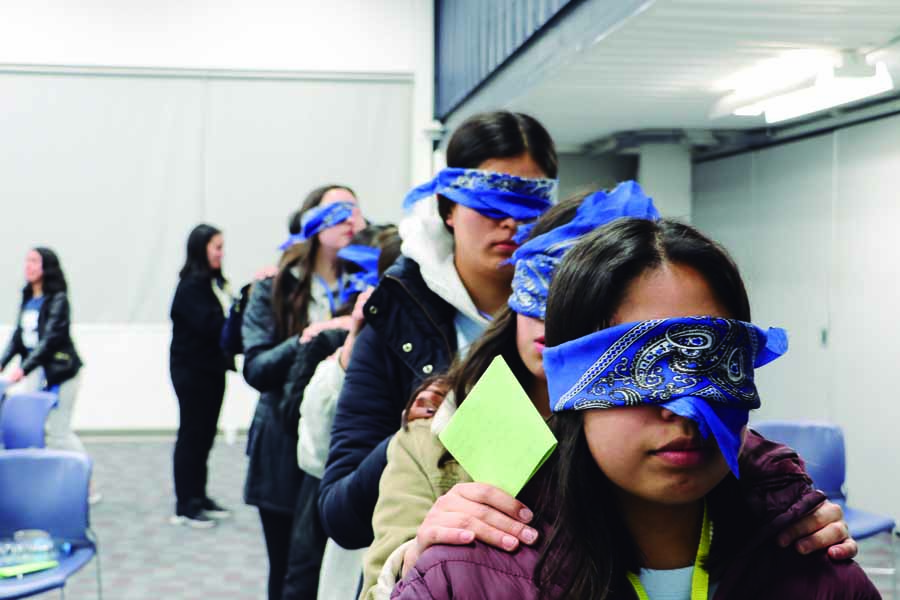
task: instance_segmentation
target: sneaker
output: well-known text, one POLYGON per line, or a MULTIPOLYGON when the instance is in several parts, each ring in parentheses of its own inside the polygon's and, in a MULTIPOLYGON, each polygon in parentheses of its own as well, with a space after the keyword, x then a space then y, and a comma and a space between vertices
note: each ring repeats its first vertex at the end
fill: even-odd
POLYGON ((170 518, 170 523, 174 525, 185 525, 192 528, 199 529, 206 529, 214 527, 217 522, 207 515, 202 510, 190 515, 176 515, 170 518))
POLYGON ((232 515, 231 511, 223 507, 210 498, 205 498, 201 507, 202 512, 207 516, 213 519, 218 520, 230 518, 232 515))

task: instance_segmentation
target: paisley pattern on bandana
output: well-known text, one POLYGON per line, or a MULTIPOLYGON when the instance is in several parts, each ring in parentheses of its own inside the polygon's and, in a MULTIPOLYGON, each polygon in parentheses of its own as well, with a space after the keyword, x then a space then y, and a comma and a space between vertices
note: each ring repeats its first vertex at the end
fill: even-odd
POLYGON ((502 191, 525 196, 531 196, 551 202, 554 200, 558 185, 558 181, 554 179, 542 178, 537 179, 525 178, 488 171, 472 169, 465 169, 450 183, 451 187, 476 191, 483 190, 502 191))
POLYGON ((547 297, 552 276, 565 253, 579 240, 575 238, 554 245, 548 248, 545 253, 535 255, 529 259, 523 259, 515 262, 515 268, 512 286, 512 293, 508 303, 515 312, 541 320, 545 320, 547 297))
POLYGON ((348 202, 336 202, 324 206, 320 206, 310 209, 304 213, 301 219, 301 232, 290 236, 278 249, 284 250, 295 244, 305 242, 326 229, 333 227, 350 219, 358 205, 348 202))
POLYGON ((774 328, 765 331, 750 323, 714 317, 682 317, 621 324, 545 350, 543 356, 553 412, 639 406, 645 404, 661 405, 682 416, 696 421, 703 437, 713 434, 732 470, 737 474, 737 455, 740 445, 740 431, 746 423, 750 410, 760 407, 760 400, 754 380, 754 369, 774 360, 788 350, 785 330, 774 328))
POLYGON ((751 410, 761 406, 753 379, 753 367, 763 333, 750 324, 728 319, 699 318, 644 321, 635 324, 612 344, 568 391, 557 400, 553 410, 579 409, 619 406, 632 406, 644 403, 664 404, 677 396, 696 395, 712 401, 737 405, 751 410))
MULTIPOLYGON (((616 219, 627 217, 656 220, 660 217, 651 199, 645 195, 637 182, 630 181, 619 184, 613 192, 598 191, 586 197, 578 208, 572 221, 527 241, 515 252, 509 261, 515 265, 511 296, 508 303, 511 309, 520 314, 542 320, 545 318, 547 297, 552 275, 568 250, 576 244, 582 236, 616 219)), ((519 228, 515 242, 520 243, 531 233, 532 225, 526 225, 519 228)))
POLYGON ((475 210, 486 217, 494 219, 512 218, 518 221, 529 221, 538 217, 555 202, 558 183, 556 179, 538 178, 524 178, 502 173, 474 169, 444 168, 430 181, 415 188, 408 193, 404 201, 404 209, 409 210, 415 203, 424 198, 436 195, 441 195, 454 202, 475 210))
POLYGON ((369 288, 377 285, 379 280, 378 271, 378 260, 380 256, 380 248, 361 245, 348 245, 337 252, 338 258, 352 263, 360 267, 360 271, 344 275, 341 286, 339 299, 341 304, 347 303, 353 294, 362 292, 369 288))

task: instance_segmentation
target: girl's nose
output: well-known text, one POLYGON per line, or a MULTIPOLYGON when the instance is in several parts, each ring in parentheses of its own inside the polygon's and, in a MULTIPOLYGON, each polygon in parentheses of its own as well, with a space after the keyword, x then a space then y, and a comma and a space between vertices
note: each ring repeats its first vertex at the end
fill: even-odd
POLYGON ((696 423, 690 419, 677 414, 664 407, 660 407, 660 414, 663 421, 679 423, 684 427, 686 431, 696 429, 696 423))

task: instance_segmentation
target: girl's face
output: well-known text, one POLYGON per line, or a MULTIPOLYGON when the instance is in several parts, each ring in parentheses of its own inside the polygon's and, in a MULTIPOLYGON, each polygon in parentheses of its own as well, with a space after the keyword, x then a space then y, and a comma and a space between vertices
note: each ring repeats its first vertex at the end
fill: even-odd
MULTIPOLYGON (((453 229, 455 249, 455 262, 458 269, 462 271, 484 273, 507 282, 511 278, 513 266, 507 265, 501 267, 501 263, 509 258, 517 247, 512 240, 519 224, 511 218, 497 220, 486 217, 474 210, 455 203, 445 222, 453 229)), ((478 169, 513 175, 525 178, 543 178, 547 176, 528 153, 524 153, 516 157, 488 159, 479 165, 478 169)))
POLYGON ((516 342, 519 355, 528 371, 539 381, 546 381, 542 359, 544 347, 544 322, 538 319, 516 313, 516 342))
POLYGON ((25 270, 24 268, 26 283, 33 284, 41 281, 43 276, 42 261, 41 255, 35 250, 31 250, 26 254, 25 261, 25 270))
POLYGON ((207 253, 207 258, 209 265, 212 270, 220 270, 222 267, 224 255, 224 240, 222 234, 216 234, 211 238, 206 247, 207 253))
POLYGON ((342 188, 332 188, 325 193, 319 205, 324 206, 338 202, 346 202, 358 206, 354 210, 350 219, 320 232, 317 237, 322 247, 336 252, 348 245, 355 234, 365 228, 365 221, 359 208, 357 199, 350 191, 342 188))
MULTIPOLYGON (((584 431, 591 454, 602 471, 626 496, 663 504, 686 504, 702 498, 726 476, 729 469, 712 436, 703 440, 694 421, 681 417, 660 406, 644 406, 588 410, 584 416, 584 431)), ((629 284, 620 306, 614 315, 613 324, 661 318, 703 315, 730 318, 728 312, 718 301, 706 280, 693 268, 677 264, 665 264, 657 269, 645 272, 629 284)))

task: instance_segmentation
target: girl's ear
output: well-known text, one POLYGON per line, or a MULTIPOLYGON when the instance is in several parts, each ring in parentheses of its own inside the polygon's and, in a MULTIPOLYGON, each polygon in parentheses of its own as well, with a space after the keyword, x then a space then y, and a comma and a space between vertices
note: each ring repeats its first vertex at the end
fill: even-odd
POLYGON ((445 218, 445 223, 448 227, 453 228, 454 226, 455 213, 456 213, 459 204, 453 203, 452 207, 447 215, 446 220, 445 218))

